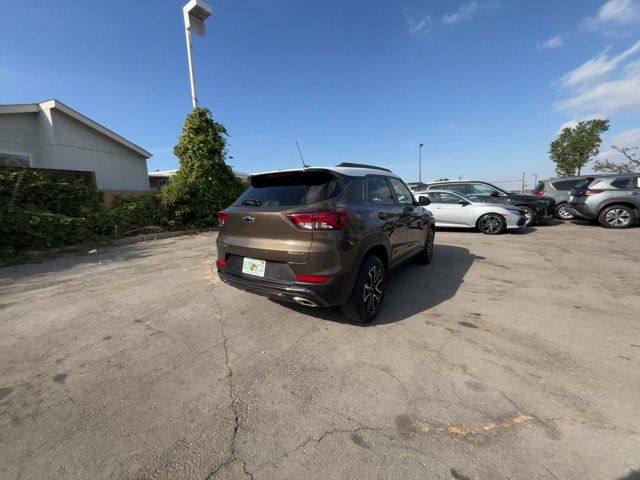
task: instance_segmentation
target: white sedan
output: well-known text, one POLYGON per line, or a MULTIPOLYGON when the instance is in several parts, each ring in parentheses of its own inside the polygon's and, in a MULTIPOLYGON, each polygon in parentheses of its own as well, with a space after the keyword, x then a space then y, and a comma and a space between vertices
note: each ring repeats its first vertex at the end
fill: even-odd
POLYGON ((454 191, 428 189, 428 191, 414 192, 416 200, 421 196, 427 196, 430 200, 429 209, 435 218, 437 227, 470 228, 476 228, 485 234, 499 234, 512 229, 517 229, 525 227, 526 218, 524 212, 518 208, 501 204, 491 204, 474 201, 472 197, 454 191))

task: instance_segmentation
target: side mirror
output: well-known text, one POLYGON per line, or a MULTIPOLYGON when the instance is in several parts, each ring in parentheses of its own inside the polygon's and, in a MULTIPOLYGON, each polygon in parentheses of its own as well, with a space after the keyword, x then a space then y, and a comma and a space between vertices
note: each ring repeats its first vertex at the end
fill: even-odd
POLYGON ((470 205, 470 202, 469 202, 465 200, 462 200, 458 201, 458 203, 459 204, 464 207, 465 206, 470 205))
POLYGON ((500 196, 499 192, 495 191, 493 191, 490 195, 490 196, 495 197, 500 197, 500 196))
POLYGON ((430 205, 431 201, 430 201, 429 197, 425 196, 419 196, 418 199, 418 204, 421 206, 426 206, 430 205))

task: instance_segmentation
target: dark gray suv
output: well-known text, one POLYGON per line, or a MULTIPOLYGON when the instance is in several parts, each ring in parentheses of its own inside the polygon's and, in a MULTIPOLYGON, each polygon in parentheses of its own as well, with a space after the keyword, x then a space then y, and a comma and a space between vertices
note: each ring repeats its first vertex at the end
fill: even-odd
POLYGON ((425 206, 431 203, 425 195, 415 201, 410 191, 400 178, 387 169, 357 164, 341 164, 336 167, 308 168, 259 174, 250 176, 251 185, 231 207, 218 213, 220 227, 217 243, 218 254, 217 267, 221 279, 232 286, 261 295, 313 307, 340 306, 347 319, 356 322, 369 322, 377 316, 383 303, 388 270, 410 259, 416 259, 426 264, 431 262, 434 248, 435 220, 425 206))
POLYGON ((630 227, 640 220, 640 173, 634 174, 616 175, 603 178, 589 179, 577 185, 570 193, 568 208, 580 216, 589 219, 597 219, 603 227, 619 229, 630 227))

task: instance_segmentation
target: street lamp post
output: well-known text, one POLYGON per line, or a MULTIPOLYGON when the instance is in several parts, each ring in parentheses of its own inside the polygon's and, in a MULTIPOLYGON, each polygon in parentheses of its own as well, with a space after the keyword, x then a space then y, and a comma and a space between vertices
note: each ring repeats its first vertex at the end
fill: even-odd
POLYGON ((192 55, 191 36, 191 32, 194 32, 200 36, 204 36, 205 32, 204 22, 212 13, 211 7, 201 0, 190 0, 183 8, 188 61, 193 109, 198 107, 198 103, 196 91, 194 67, 192 55))
POLYGON ((419 147, 419 184, 422 184, 422 149, 424 144, 420 142, 419 147))

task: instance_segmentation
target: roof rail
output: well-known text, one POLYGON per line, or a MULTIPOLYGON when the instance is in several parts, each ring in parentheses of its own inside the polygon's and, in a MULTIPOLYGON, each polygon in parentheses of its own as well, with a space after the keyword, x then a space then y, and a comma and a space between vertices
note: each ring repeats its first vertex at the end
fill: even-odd
POLYGON ((380 170, 392 173, 393 172, 389 169, 382 167, 364 164, 354 163, 343 162, 336 166, 339 167, 362 168, 380 170))

